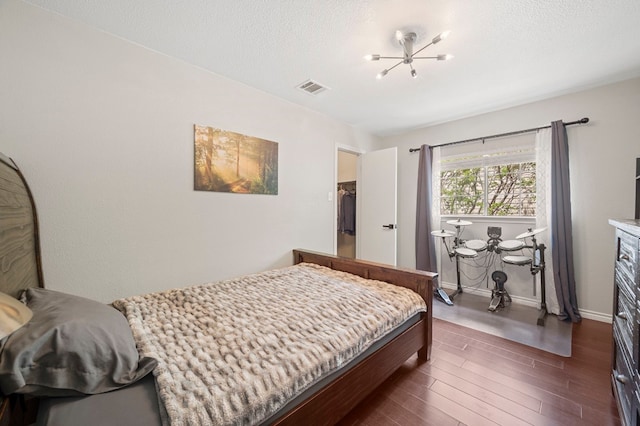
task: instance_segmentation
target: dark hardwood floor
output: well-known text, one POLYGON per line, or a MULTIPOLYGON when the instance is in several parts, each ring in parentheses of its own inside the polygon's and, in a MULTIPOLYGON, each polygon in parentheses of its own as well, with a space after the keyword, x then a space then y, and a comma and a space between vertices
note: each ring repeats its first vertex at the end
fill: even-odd
POLYGON ((572 357, 566 358, 441 320, 433 319, 434 343, 432 357, 430 362, 419 364, 416 355, 409 360, 377 390, 343 419, 340 425, 497 425, 621 425, 610 385, 611 324, 587 320, 573 326, 572 357))

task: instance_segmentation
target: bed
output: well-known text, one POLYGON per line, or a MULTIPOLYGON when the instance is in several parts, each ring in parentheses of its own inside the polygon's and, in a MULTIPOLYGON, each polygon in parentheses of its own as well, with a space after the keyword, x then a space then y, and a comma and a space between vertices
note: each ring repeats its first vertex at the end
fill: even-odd
MULTIPOLYGON (((135 341, 135 353, 127 358, 133 369, 115 379, 88 384, 89 390, 55 376, 56 387, 47 382, 38 387, 20 378, 15 386, 20 394, 12 394, 3 400, 0 424, 10 411, 21 416, 20 407, 27 406, 27 417, 36 418, 32 411, 37 407, 37 425, 102 424, 216 424, 218 419, 237 424, 335 424, 416 352, 422 362, 430 358, 434 273, 404 269, 299 249, 293 250, 293 266, 239 278, 114 301, 113 306, 99 306, 77 301, 75 296, 44 290, 35 204, 24 176, 10 158, 0 155, 0 250, 1 264, 0 291, 22 299, 34 312, 34 319, 4 340, 0 360, 10 359, 18 349, 27 330, 38 339, 44 338, 34 331, 42 312, 53 310, 73 319, 102 310, 123 329, 110 326, 105 335, 109 339, 131 334, 135 341), (292 351, 294 358, 263 374, 252 390, 229 396, 220 393, 226 388, 218 383, 210 384, 211 369, 204 365, 219 365, 219 371, 231 371, 235 365, 245 365, 241 353, 212 341, 208 332, 191 331, 187 325, 204 321, 226 338, 230 333, 249 334, 252 350, 246 351, 247 360, 253 360, 261 352, 270 361, 292 351), (241 281, 261 289, 260 298, 251 301, 251 316, 242 324, 234 307, 231 327, 221 316, 227 305, 215 305, 215 321, 210 310, 202 319, 192 319, 190 315, 211 303, 221 304, 227 293, 208 294, 226 288, 237 289, 241 281), (236 401, 243 399, 258 399, 264 397, 259 408, 239 417, 217 417, 222 412, 236 410, 236 401), (373 303, 381 303, 390 309, 404 312, 401 319, 379 321, 385 328, 373 320, 382 316, 381 308, 373 303), (177 333, 176 325, 148 319, 173 316, 188 324, 177 333), (291 383, 289 387, 278 391, 276 399, 269 391, 270 381, 291 383), (258 311, 283 311, 285 320, 255 316, 258 311), (283 371, 298 365, 304 374, 293 380, 283 371), (289 295, 303 303, 304 309, 292 308, 294 302, 278 300, 289 295), (333 322, 348 324, 349 331, 332 332, 333 322), (164 313, 163 308, 177 300, 189 310, 178 313, 177 303, 164 313), (284 335, 283 329, 293 329, 300 342, 284 335), (314 347, 310 353, 298 354, 292 348, 314 347), (335 306, 343 304, 344 312, 329 317, 335 306), (358 343, 344 348, 338 346, 351 338, 358 343), (8 399, 28 402, 14 404, 13 411, 8 408, 8 399), (191 414, 200 411, 212 416, 205 419, 191 414), (276 303, 272 309, 263 304, 271 297, 276 303), (172 384, 177 391, 165 390, 164 381, 172 384), (165 343, 164 338, 176 338, 179 344, 165 343), (173 412, 176 406, 187 413, 176 416, 173 412), (183 350, 181 344, 192 345, 195 340, 199 345, 183 350), (319 365, 311 364, 311 357, 323 360, 319 365), (400 304, 401 298, 414 307, 410 308, 400 304), (264 336, 256 336, 262 327, 266 330, 264 336), (365 307, 370 304, 377 307, 368 312, 365 307), (253 331, 251 321, 261 324, 253 331), (300 310, 298 317, 290 317, 295 310, 300 310), (316 314, 311 311, 312 305, 318 305, 316 314), (278 288, 288 289, 277 296, 278 288), (216 363, 228 359, 229 365, 216 363)), ((263 358, 224 378, 223 383, 242 382, 250 370, 270 363, 263 358)), ((82 331, 73 328, 73 336, 81 336, 82 331)), ((0 369, 0 377, 12 375, 0 369)), ((22 357, 13 363, 26 363, 22 357)), ((239 300, 246 296, 239 291, 239 300)))

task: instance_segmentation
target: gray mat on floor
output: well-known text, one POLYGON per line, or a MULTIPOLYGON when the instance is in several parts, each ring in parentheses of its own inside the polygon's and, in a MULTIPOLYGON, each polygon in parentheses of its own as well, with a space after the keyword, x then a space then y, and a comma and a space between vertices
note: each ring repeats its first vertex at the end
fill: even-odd
POLYGON ((545 322, 545 326, 537 326, 537 320, 539 311, 535 308, 518 304, 512 304, 495 312, 488 311, 489 297, 468 293, 463 293, 455 296, 452 307, 434 298, 433 316, 437 318, 540 349, 548 352, 567 357, 571 357, 571 349, 572 323, 558 320, 555 315, 548 315, 545 322))

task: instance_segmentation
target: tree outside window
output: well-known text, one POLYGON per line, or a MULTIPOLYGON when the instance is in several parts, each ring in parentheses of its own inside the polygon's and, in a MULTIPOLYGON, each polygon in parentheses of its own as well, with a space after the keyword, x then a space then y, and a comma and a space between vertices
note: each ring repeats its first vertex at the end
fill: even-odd
POLYGON ((447 170, 441 171, 441 215, 448 215, 516 216, 535 216, 536 202, 536 181, 535 177, 536 167, 535 162, 520 162, 507 164, 447 170))

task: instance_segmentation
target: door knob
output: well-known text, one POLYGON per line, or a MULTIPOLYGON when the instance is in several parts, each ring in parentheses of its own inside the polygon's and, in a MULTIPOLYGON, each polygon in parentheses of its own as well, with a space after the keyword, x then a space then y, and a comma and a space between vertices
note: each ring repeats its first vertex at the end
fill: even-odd
POLYGON ((383 228, 394 229, 396 229, 396 226, 393 224, 389 224, 387 225, 383 225, 383 228))

